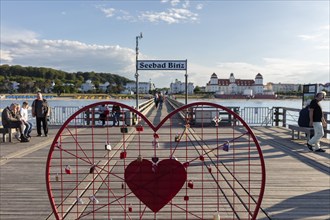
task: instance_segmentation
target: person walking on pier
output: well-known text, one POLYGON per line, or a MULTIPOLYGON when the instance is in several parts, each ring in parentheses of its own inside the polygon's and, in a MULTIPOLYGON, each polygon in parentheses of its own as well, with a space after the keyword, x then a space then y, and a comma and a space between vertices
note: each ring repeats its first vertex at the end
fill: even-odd
POLYGON ((48 103, 46 99, 43 99, 41 92, 37 92, 37 98, 33 101, 32 106, 32 116, 35 117, 36 117, 36 122, 38 137, 42 136, 41 135, 41 122, 43 125, 43 129, 45 137, 49 136, 48 135, 48 130, 47 117, 49 117, 50 111, 50 109, 48 103))
POLYGON ((159 93, 159 109, 162 109, 163 104, 164 100, 164 97, 162 93, 159 93))
POLYGON ((120 116, 121 110, 119 105, 113 105, 112 109, 113 121, 113 126, 117 125, 118 126, 119 126, 120 116))
POLYGON ((154 98, 155 107, 157 110, 159 102, 159 97, 158 92, 156 92, 154 98))
POLYGON ((319 92, 311 102, 309 108, 310 108, 309 112, 310 124, 314 129, 314 136, 307 143, 309 150, 317 152, 325 152, 325 150, 320 147, 320 141, 323 136, 324 136, 324 132, 323 127, 326 127, 327 124, 323 116, 322 108, 321 107, 319 102, 323 100, 325 97, 325 92, 319 92))

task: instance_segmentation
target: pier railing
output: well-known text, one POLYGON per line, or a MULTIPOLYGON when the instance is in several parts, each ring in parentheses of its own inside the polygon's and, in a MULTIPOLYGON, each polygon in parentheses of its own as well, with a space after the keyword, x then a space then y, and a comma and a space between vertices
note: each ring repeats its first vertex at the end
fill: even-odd
MULTIPOLYGON (((287 127, 290 125, 298 125, 299 112, 301 109, 281 107, 274 107, 270 108, 266 107, 245 107, 241 108, 237 106, 225 106, 238 114, 239 114, 246 123, 251 126, 276 126, 287 127)), ((81 107, 76 106, 72 107, 68 106, 56 106, 52 108, 52 112, 50 120, 50 125, 61 125, 75 112, 81 107)), ((153 100, 151 99, 144 102, 139 105, 139 110, 146 115, 152 108, 153 104, 153 100)), ((330 112, 324 112, 324 116, 328 124, 328 128, 325 128, 325 133, 328 137, 330 133, 330 112)), ((185 104, 180 102, 173 99, 167 99, 173 109, 179 108, 185 104)), ((222 113, 221 114, 225 119, 228 124, 234 124, 239 123, 235 119, 229 116, 228 117, 222 113)), ((85 121, 83 120, 84 116, 78 118, 82 118, 81 122, 74 122, 84 125, 85 121)), ((182 112, 181 116, 184 119, 186 112, 182 112)), ((133 120, 133 124, 135 124, 135 116, 132 116, 133 120)), ((195 109, 198 115, 199 109, 195 109)), ((210 119, 210 123, 212 123, 212 119, 210 119)))
MULTIPOLYGON (((282 107, 273 107, 273 126, 277 126, 288 127, 288 125, 297 125, 298 123, 299 113, 301 109, 292 108, 282 107)), ((324 113, 324 117, 328 125, 327 126, 324 130, 326 138, 327 137, 328 137, 330 133, 330 112, 322 112, 324 113)))
MULTIPOLYGON (((52 125, 62 125, 70 116, 84 106, 55 106, 51 108, 51 115, 49 120, 49 124, 52 125)), ((139 104, 139 110, 145 114, 146 114, 152 109, 153 103, 153 99, 150 99, 146 101, 139 104)), ((80 119, 78 121, 76 120, 74 121, 75 125, 86 125, 86 119, 85 121, 86 116, 85 113, 81 113, 81 115, 76 118, 80 119)), ((135 122, 136 116, 130 116, 129 118, 133 119, 133 125, 135 122)))
MULTIPOLYGON (((240 115, 240 116, 248 125, 253 126, 279 126, 288 128, 289 125, 297 125, 298 123, 299 113, 301 109, 282 107, 271 107, 273 108, 265 107, 243 107, 243 108, 232 106, 224 106, 232 110, 236 113, 240 115)), ((324 112, 324 116, 328 124, 327 128, 324 129, 326 138, 330 132, 330 112, 324 112)), ((167 99, 172 107, 173 108, 178 108, 184 105, 184 104, 176 100, 172 99, 167 99)), ((227 124, 236 124, 237 122, 234 118, 228 117, 227 121, 230 122, 227 124)), ((182 117, 184 117, 184 113, 182 113, 182 117)), ((216 116, 216 113, 212 114, 216 116)), ((209 123, 212 123, 211 119, 209 123)))

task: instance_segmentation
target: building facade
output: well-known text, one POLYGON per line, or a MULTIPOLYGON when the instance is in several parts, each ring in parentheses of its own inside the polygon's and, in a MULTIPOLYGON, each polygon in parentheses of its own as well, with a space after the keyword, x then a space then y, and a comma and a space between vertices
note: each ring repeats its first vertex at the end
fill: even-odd
POLYGON ((219 79, 217 75, 214 72, 211 76, 210 81, 206 84, 205 91, 208 92, 216 93, 220 94, 245 95, 250 95, 263 94, 263 78, 261 74, 259 72, 256 76, 254 80, 252 79, 236 79, 233 73, 231 73, 229 78, 227 79, 219 79))
MULTIPOLYGON (((148 82, 139 82, 139 93, 142 94, 149 94, 149 92, 155 90, 155 84, 150 81, 148 82)), ((134 82, 130 82, 132 83, 127 83, 125 86, 125 91, 129 93, 135 93, 136 91, 136 83, 134 82)))
MULTIPOLYGON (((170 94, 185 94, 186 90, 185 82, 182 82, 177 79, 176 78, 175 82, 170 84, 170 94)), ((193 83, 188 83, 187 88, 188 95, 189 94, 193 94, 194 92, 194 87, 193 83)))
POLYGON ((266 84, 265 88, 268 90, 272 91, 276 93, 282 92, 286 93, 287 92, 297 91, 301 91, 302 86, 301 84, 297 84, 279 83, 272 83, 270 82, 266 84))
POLYGON ((93 84, 91 80, 87 80, 86 82, 82 84, 80 88, 82 92, 94 91, 96 89, 94 84, 93 84))

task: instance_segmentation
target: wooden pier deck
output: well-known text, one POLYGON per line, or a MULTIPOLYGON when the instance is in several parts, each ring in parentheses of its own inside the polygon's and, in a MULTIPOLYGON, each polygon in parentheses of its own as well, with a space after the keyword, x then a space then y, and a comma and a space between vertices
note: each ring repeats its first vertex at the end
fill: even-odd
MULTIPOLYGON (((291 140, 291 130, 280 127, 254 127, 252 128, 260 143, 265 161, 266 169, 266 184, 264 196, 259 214, 257 219, 308 219, 312 220, 321 219, 330 219, 330 143, 329 139, 323 139, 323 145, 326 153, 318 153, 310 152, 305 145, 305 140, 291 140)), ((49 148, 57 132, 58 127, 52 127, 49 133, 49 137, 33 137, 30 143, 19 143, 15 139, 13 143, 4 143, 0 142, 0 219, 48 219, 52 212, 48 198, 45 180, 45 169, 49 148)), ((160 111, 154 111, 149 115, 150 121, 156 124, 172 110, 165 107, 160 111)))

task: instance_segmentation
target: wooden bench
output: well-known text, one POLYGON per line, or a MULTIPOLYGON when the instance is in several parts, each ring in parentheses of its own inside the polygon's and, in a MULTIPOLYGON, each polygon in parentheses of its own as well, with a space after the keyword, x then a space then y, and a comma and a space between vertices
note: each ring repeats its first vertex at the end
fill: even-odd
POLYGON ((14 133, 16 133, 16 128, 4 128, 2 125, 2 113, 3 109, 0 109, 0 123, 1 121, 0 130, 0 134, 2 134, 3 138, 2 138, 4 143, 5 142, 7 141, 7 135, 8 133, 9 141, 10 142, 12 142, 12 138, 14 133))
POLYGON ((5 128, 2 126, 0 126, 0 133, 2 133, 3 137, 3 142, 6 142, 7 140, 7 138, 6 137, 8 133, 9 141, 10 142, 12 142, 12 138, 14 133, 16 133, 16 129, 14 128, 5 128))
POLYGON ((312 132, 314 132, 314 129, 311 127, 301 127, 297 125, 289 125, 289 129, 293 130, 292 131, 292 139, 295 139, 295 131, 297 131, 297 138, 300 139, 300 132, 304 132, 307 136, 307 140, 309 140, 312 132))

